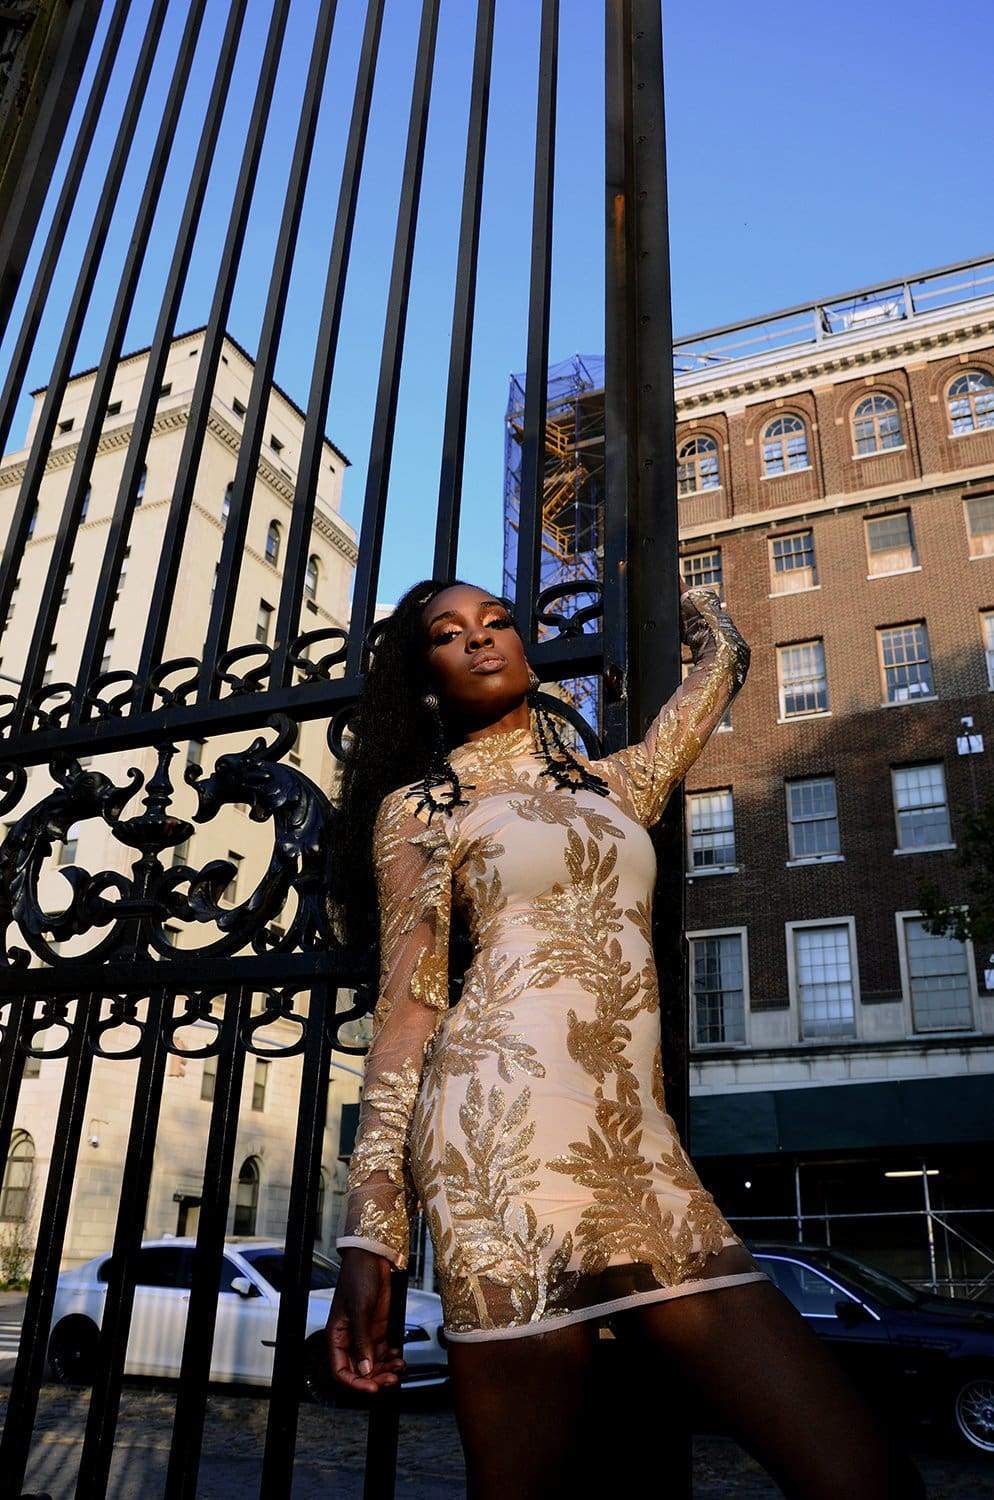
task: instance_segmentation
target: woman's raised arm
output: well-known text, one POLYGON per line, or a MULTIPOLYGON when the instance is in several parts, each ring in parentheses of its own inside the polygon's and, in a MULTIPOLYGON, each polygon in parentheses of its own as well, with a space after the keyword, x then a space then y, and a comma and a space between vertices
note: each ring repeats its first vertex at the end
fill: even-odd
POLYGON ((589 764, 631 802, 639 821, 648 828, 659 819, 674 788, 688 772, 745 681, 750 661, 750 649, 723 607, 716 589, 697 585, 683 591, 680 598, 681 638, 692 650, 692 669, 657 714, 642 740, 589 764))

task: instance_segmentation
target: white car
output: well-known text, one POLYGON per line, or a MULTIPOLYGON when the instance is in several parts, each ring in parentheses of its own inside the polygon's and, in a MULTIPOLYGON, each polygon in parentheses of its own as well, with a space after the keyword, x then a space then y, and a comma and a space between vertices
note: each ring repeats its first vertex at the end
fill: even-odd
MULTIPOLYGON (((254 1238, 229 1237, 225 1242, 210 1380, 267 1385, 271 1382, 284 1257, 283 1242, 254 1238)), ((195 1238, 174 1237, 143 1242, 139 1254, 134 1303, 125 1367, 125 1374, 171 1377, 179 1376, 192 1279, 195 1238)), ((50 1369, 56 1379, 69 1383, 87 1383, 92 1377, 111 1257, 109 1251, 58 1278, 48 1353, 50 1369)), ((441 1385, 447 1378, 447 1355, 439 1336, 442 1322, 441 1299, 435 1294, 410 1287, 406 1298, 403 1388, 441 1385)), ((315 1251, 306 1325, 305 1390, 316 1399, 334 1398, 335 1384, 328 1370, 323 1334, 340 1265, 315 1251)))

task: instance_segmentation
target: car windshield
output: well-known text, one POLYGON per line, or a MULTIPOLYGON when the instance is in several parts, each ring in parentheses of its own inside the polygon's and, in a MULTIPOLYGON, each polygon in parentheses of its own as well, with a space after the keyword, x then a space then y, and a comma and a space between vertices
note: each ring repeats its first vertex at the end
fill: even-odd
POLYGON ((827 1271, 835 1270, 859 1288, 874 1296, 886 1306, 895 1307, 917 1305, 922 1299, 921 1293, 904 1282, 841 1252, 831 1252, 817 1258, 815 1263, 823 1265, 827 1271))
MULTIPOLYGON (((277 1293, 282 1293, 284 1280, 284 1253, 281 1249, 263 1248, 255 1249, 245 1248, 239 1252, 257 1273, 267 1280, 277 1293)), ((310 1290, 314 1291, 334 1289, 337 1280, 338 1268, 331 1260, 314 1251, 311 1275, 310 1290)))

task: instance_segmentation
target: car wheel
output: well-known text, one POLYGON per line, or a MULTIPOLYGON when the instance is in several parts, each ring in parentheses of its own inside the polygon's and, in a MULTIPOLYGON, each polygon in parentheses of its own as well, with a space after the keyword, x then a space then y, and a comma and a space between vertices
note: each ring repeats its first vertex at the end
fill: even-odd
POLYGON ((955 1386, 953 1394, 953 1417, 956 1429, 961 1439, 971 1447, 994 1456, 994 1370, 978 1370, 962 1376, 955 1386))
POLYGON ((96 1353, 99 1329, 91 1320, 80 1315, 64 1318, 53 1330, 49 1341, 48 1358, 53 1375, 61 1384, 84 1385, 92 1382, 96 1366, 96 1353))

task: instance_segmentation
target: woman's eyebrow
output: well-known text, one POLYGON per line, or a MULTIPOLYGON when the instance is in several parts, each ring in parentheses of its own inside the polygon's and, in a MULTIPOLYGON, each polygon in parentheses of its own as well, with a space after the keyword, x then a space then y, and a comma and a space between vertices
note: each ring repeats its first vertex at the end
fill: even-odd
MULTIPOLYGON (((454 610, 445 610, 433 617, 428 623, 429 630, 437 621, 450 618, 459 618, 458 612, 454 610)), ((493 606, 501 608, 505 608, 501 601, 494 599, 487 599, 482 601, 478 607, 479 610, 493 606)))

